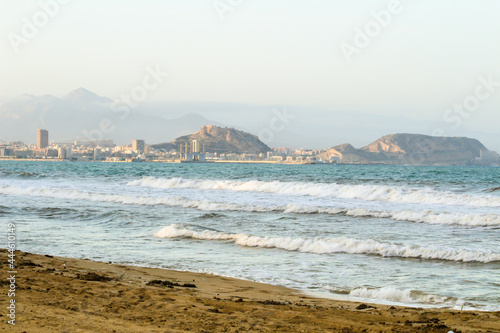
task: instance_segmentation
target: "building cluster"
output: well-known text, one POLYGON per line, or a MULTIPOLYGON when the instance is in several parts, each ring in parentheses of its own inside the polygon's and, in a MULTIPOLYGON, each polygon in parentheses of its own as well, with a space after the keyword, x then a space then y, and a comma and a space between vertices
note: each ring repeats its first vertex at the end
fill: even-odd
POLYGON ((134 140, 132 145, 120 147, 115 145, 113 141, 109 139, 97 140, 66 142, 49 142, 49 134, 47 130, 39 129, 37 132, 37 145, 26 145, 21 142, 0 143, 0 159, 26 159, 49 160, 91 161, 127 161, 144 160, 144 154, 146 150, 146 146, 144 140, 134 140))
POLYGON ((204 143, 197 140, 181 143, 179 148, 170 150, 156 149, 146 145, 145 140, 133 140, 132 144, 121 146, 115 145, 111 139, 93 140, 79 140, 71 142, 49 142, 49 131, 40 128, 37 132, 37 145, 27 145, 21 142, 6 142, 0 141, 0 159, 25 159, 48 160, 89 161, 112 162, 182 162, 249 162, 298 164, 311 163, 333 163, 338 162, 332 159, 325 161, 317 159, 317 155, 323 151, 317 150, 282 148, 276 148, 266 153, 255 154, 219 153, 207 151, 204 143))

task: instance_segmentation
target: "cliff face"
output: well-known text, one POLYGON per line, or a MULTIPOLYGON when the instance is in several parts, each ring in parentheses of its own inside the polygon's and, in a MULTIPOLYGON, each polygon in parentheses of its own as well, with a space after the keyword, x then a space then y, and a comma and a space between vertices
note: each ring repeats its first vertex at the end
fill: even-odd
POLYGON ((427 165, 468 165, 473 164, 476 159, 482 157, 484 162, 487 155, 487 163, 493 163, 498 162, 498 155, 490 151, 481 143, 477 140, 463 137, 438 137, 414 134, 391 134, 383 137, 360 149, 356 149, 350 145, 343 145, 331 148, 324 152, 321 157, 338 156, 343 163, 375 163, 398 164, 427 165))
POLYGON ((361 150, 375 153, 383 155, 390 161, 397 164, 412 164, 449 165, 466 165, 476 158, 481 156, 481 151, 489 151, 486 147, 477 140, 463 137, 436 137, 423 135, 409 134, 394 134, 385 136, 365 147, 361 148, 361 150))
POLYGON ((386 161, 385 157, 375 152, 365 151, 358 149, 347 143, 333 147, 324 152, 317 157, 324 159, 328 159, 332 156, 338 157, 342 163, 380 163, 386 161))
POLYGON ((204 143, 206 152, 227 153, 236 153, 240 154, 245 153, 254 154, 265 153, 271 149, 261 141, 259 140, 257 136, 231 128, 224 128, 213 125, 209 125, 207 126, 202 126, 200 131, 189 135, 180 137, 169 143, 158 144, 152 146, 153 148, 170 150, 174 149, 178 150, 181 144, 195 140, 199 140, 201 147, 204 143))

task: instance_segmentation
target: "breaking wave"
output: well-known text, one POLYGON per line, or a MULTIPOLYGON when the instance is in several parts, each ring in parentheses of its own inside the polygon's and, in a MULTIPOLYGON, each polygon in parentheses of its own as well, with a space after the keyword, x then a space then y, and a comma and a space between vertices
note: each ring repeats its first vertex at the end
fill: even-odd
POLYGON ((255 212, 277 212, 295 214, 321 214, 342 215, 354 217, 370 217, 391 219, 401 221, 432 224, 472 226, 500 226, 500 215, 494 214, 473 214, 425 211, 404 210, 398 211, 379 211, 360 208, 332 208, 313 206, 305 206, 294 204, 290 204, 286 206, 261 206, 209 201, 210 200, 196 200, 179 197, 155 197, 96 193, 65 189, 37 188, 33 187, 21 188, 12 186, 0 187, 0 194, 47 197, 63 199, 84 200, 98 202, 109 202, 142 205, 157 205, 174 206, 197 209, 205 211, 232 211, 255 212))
POLYGON ((302 206, 294 204, 289 204, 284 211, 286 213, 309 214, 341 214, 346 216, 359 217, 364 217, 387 218, 400 221, 434 224, 454 225, 475 226, 496 226, 500 225, 500 215, 492 214, 467 214, 463 213, 435 212, 429 210, 421 211, 408 210, 394 211, 379 211, 360 208, 345 209, 337 208, 329 208, 310 206, 302 206))
POLYGON ((475 206, 484 207, 495 207, 500 206, 500 197, 486 195, 457 193, 446 191, 440 191, 429 188, 412 188, 400 186, 372 185, 347 185, 320 183, 285 182, 276 181, 268 182, 254 180, 248 181, 191 179, 175 178, 165 179, 153 177, 145 177, 139 180, 130 181, 127 185, 167 189, 176 189, 189 188, 205 190, 218 190, 275 193, 279 194, 321 197, 332 197, 348 199, 355 199, 369 201, 380 201, 404 203, 418 203, 475 206))
POLYGON ((357 288, 350 291, 348 295, 359 297, 374 299, 379 299, 397 302, 406 303, 440 304, 446 303, 453 304, 457 301, 456 298, 423 293, 419 291, 407 289, 408 290, 401 290, 391 287, 385 287, 374 289, 364 288, 357 288))
POLYGON ((22 171, 4 170, 0 170, 0 178, 42 178, 46 177, 46 175, 33 172, 22 171))
POLYGON ((465 262, 480 262, 484 263, 500 261, 500 253, 477 251, 469 251, 461 249, 430 247, 424 247, 412 245, 404 245, 385 243, 370 239, 363 240, 344 237, 336 238, 301 238, 258 236, 243 234, 224 233, 210 230, 196 231, 173 224, 163 228, 153 235, 157 238, 187 238, 203 240, 214 240, 231 241, 238 245, 247 247, 274 248, 293 251, 323 254, 343 253, 376 255, 384 257, 396 257, 407 258, 430 259, 465 262))
POLYGON ((0 187, 0 194, 45 197, 62 199, 83 200, 98 202, 106 202, 127 204, 148 205, 156 205, 177 206, 185 208, 192 208, 210 211, 222 211, 226 210, 231 211, 272 211, 263 207, 248 206, 226 203, 211 202, 207 200, 194 200, 178 197, 154 197, 108 194, 87 192, 83 192, 75 190, 63 189, 47 189, 28 187, 30 188, 21 188, 9 186, 10 187, 0 187))
POLYGON ((371 288, 361 287, 363 288, 345 289, 327 286, 325 289, 335 294, 341 294, 361 298, 373 300, 381 300, 385 301, 409 304, 424 304, 451 307, 457 307, 461 306, 465 303, 453 297, 444 296, 425 293, 421 291, 408 289, 402 290, 393 287, 371 288))
POLYGON ((483 190, 483 192, 489 193, 500 192, 500 187, 493 187, 495 188, 491 188, 483 190))

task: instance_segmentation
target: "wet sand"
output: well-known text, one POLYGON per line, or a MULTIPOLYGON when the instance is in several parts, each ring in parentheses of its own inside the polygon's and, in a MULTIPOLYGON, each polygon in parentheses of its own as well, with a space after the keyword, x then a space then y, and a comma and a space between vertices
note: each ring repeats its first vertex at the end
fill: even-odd
POLYGON ((291 289, 212 275, 113 264, 16 252, 17 269, 16 280, 16 326, 8 325, 7 309, 9 285, 6 279, 8 269, 7 250, 1 250, 3 278, 0 284, 0 294, 2 331, 23 332, 191 332, 432 332, 500 332, 500 312, 478 312, 412 308, 338 301, 307 296, 291 289))

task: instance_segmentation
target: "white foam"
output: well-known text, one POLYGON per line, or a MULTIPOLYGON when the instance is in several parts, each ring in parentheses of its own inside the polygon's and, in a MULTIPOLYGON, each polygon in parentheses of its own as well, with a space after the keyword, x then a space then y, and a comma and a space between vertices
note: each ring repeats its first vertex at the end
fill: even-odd
MULTIPOLYGON (((425 293, 421 291, 408 289, 402 290, 392 287, 383 287, 381 288, 357 288, 347 291, 348 297, 343 299, 353 300, 357 300, 361 299, 370 302, 390 304, 401 304, 406 306, 431 307, 435 307, 469 311, 498 311, 499 307, 471 303, 460 300, 454 297, 450 297, 439 295, 425 293)), ((326 289, 337 293, 336 288, 326 287, 326 289)), ((345 294, 345 292, 340 293, 345 294)))
POLYGON ((395 220, 431 224, 457 225, 472 226, 495 226, 500 225, 500 215, 494 214, 468 214, 462 213, 434 212, 429 210, 419 211, 410 210, 392 211, 379 211, 360 208, 342 209, 344 208, 330 208, 311 206, 305 206, 294 204, 288 204, 283 212, 287 213, 310 214, 343 214, 347 216, 358 217, 366 217, 387 218, 395 220))
POLYGON ((357 208, 350 209, 340 208, 332 208, 291 204, 284 206, 267 206, 245 205, 233 203, 217 202, 206 200, 195 200, 179 197, 155 197, 127 195, 106 194, 56 188, 43 188, 29 187, 25 188, 10 186, 4 187, 0 186, 0 194, 47 197, 63 199, 83 200, 99 202, 111 202, 142 205, 163 205, 197 209, 207 211, 235 211, 258 212, 276 212, 306 214, 343 214, 348 216, 359 217, 363 216, 394 219, 394 220, 433 224, 461 225, 470 226, 495 226, 500 225, 500 215, 492 214, 470 214, 424 211, 407 210, 388 212, 357 208))
POLYGON ((392 219, 403 221, 418 222, 433 224, 461 225, 470 226, 491 226, 500 225, 500 215, 492 214, 476 214, 454 213, 445 212, 441 213, 437 213, 430 211, 421 211, 406 210, 402 211, 387 213, 380 213, 380 217, 389 217, 392 219), (384 216, 386 214, 389 216, 384 216))
POLYGON ((63 189, 37 188, 33 187, 23 188, 9 186, 7 187, 0 187, 0 194, 27 196, 46 197, 62 199, 83 200, 98 202, 111 202, 127 204, 148 205, 158 205, 175 206, 187 208, 192 208, 210 211, 269 211, 265 208, 250 206, 247 207, 235 204, 225 203, 211 202, 207 200, 193 200, 177 197, 150 197, 144 196, 122 195, 108 194, 88 192, 84 192, 75 190, 63 189))
POLYGON ((342 253, 379 255, 385 257, 395 257, 429 259, 436 259, 452 261, 471 262, 481 262, 485 263, 489 262, 500 261, 500 253, 477 251, 470 251, 462 249, 428 247, 424 247, 413 245, 404 245, 385 243, 370 239, 362 240, 344 237, 336 238, 313 238, 311 239, 303 238, 256 236, 241 234, 224 233, 208 230, 198 231, 181 227, 173 223, 157 232, 153 235, 158 238, 177 238, 181 237, 204 240, 229 240, 238 245, 249 247, 272 248, 277 248, 286 250, 322 254, 342 253))
POLYGON ((130 181, 127 185, 169 189, 191 188, 205 190, 215 190, 259 192, 320 197, 331 197, 372 201, 380 201, 404 203, 418 203, 473 206, 486 207, 500 207, 500 197, 490 196, 492 195, 455 193, 447 191, 440 191, 429 188, 414 188, 399 186, 373 185, 345 185, 321 183, 281 182, 277 181, 267 182, 254 180, 250 181, 216 180, 172 178, 166 179, 151 177, 145 177, 139 180, 130 181))
POLYGON ((350 291, 349 295, 357 297, 368 298, 366 299, 384 300, 403 303, 413 303, 432 304, 434 305, 446 303, 449 305, 456 305, 456 299, 448 297, 423 293, 421 292, 408 289, 403 291, 393 287, 384 287, 382 288, 357 288, 350 291))

